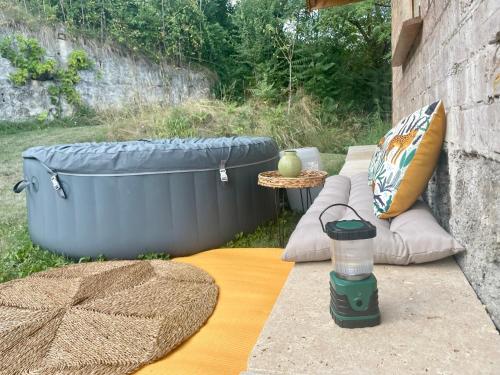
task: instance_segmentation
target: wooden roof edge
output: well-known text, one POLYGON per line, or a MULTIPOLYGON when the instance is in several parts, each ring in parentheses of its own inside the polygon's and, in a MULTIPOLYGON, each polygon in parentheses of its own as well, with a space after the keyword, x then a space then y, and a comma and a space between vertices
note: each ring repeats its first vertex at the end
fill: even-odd
POLYGON ((317 9, 321 9, 336 6, 340 6, 361 1, 363 0, 306 0, 307 7, 309 11, 317 9))

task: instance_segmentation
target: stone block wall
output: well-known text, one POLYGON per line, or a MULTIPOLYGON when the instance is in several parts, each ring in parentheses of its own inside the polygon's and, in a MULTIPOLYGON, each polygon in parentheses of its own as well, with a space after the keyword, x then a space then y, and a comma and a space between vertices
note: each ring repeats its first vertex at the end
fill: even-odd
MULTIPOLYGON (((428 187, 425 196, 442 225, 454 235, 467 249, 465 253, 457 257, 457 261, 495 323, 500 329, 500 43, 495 40, 500 28, 500 0, 420 0, 420 13, 423 19, 423 26, 403 66, 393 68, 393 123, 417 109, 438 99, 443 99, 447 114, 447 131, 445 143, 438 167, 428 187)), ((393 0, 392 42, 394 47, 403 21, 412 16, 410 0, 393 0)), ((443 279, 443 288, 447 288, 443 279)))

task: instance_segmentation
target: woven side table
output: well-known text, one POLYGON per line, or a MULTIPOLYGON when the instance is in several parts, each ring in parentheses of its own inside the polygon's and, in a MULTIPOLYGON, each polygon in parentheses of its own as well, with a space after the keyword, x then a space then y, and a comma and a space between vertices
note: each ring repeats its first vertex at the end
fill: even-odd
POLYGON ((312 170, 303 170, 298 177, 291 178, 281 176, 278 171, 271 171, 261 172, 258 176, 258 185, 265 187, 276 189, 276 195, 275 199, 277 220, 278 224, 278 235, 279 245, 283 248, 285 239, 284 226, 281 225, 281 220, 279 219, 279 215, 284 206, 284 189, 300 189, 301 206, 304 213, 313 202, 310 189, 314 187, 318 187, 323 185, 328 174, 324 171, 312 170), (304 201, 303 192, 305 189, 305 203, 304 201))

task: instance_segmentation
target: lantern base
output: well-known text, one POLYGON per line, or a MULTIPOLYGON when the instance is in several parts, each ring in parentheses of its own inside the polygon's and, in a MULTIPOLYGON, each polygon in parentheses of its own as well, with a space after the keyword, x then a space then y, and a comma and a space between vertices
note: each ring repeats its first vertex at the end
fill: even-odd
POLYGON ((377 280, 373 274, 362 280, 346 280, 340 277, 334 272, 330 272, 330 292, 331 296, 330 311, 332 317, 337 325, 344 328, 354 328, 371 327, 380 324, 380 313, 378 303, 378 297, 377 280))

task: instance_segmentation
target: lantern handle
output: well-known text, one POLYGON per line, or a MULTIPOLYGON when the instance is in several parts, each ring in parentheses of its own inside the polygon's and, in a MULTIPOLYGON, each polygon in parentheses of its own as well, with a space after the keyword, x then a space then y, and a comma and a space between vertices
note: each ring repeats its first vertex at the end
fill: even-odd
POLYGON ((341 206, 346 207, 352 210, 360 220, 366 223, 368 223, 367 221, 360 216, 354 208, 346 204, 342 204, 338 203, 340 204, 333 204, 327 207, 323 210, 319 216, 319 220, 321 224, 322 230, 326 233, 325 227, 323 223, 322 218, 323 214, 329 209, 336 206, 341 206))

